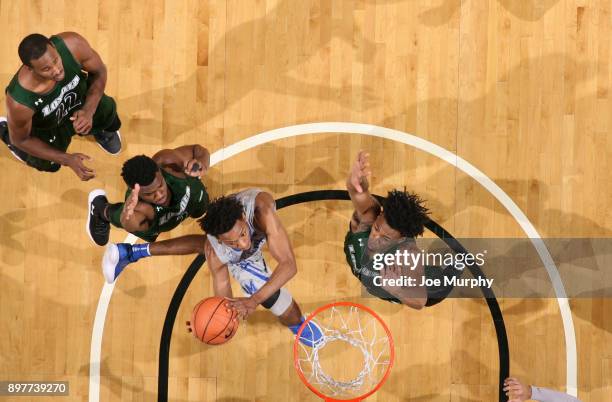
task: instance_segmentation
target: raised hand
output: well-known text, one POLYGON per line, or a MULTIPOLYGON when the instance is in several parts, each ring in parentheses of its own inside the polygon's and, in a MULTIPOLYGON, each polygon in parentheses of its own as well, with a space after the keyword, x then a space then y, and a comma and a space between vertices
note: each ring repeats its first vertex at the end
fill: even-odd
POLYGON ((136 183, 130 194, 129 198, 125 201, 123 209, 121 215, 121 221, 127 221, 131 219, 134 213, 135 207, 137 206, 139 199, 139 195, 140 187, 138 183, 136 183))
POLYGON ((367 191, 368 178, 371 174, 369 159, 370 154, 362 150, 358 153, 356 161, 353 164, 351 168, 349 182, 355 189, 359 193, 364 192, 364 187, 367 191))

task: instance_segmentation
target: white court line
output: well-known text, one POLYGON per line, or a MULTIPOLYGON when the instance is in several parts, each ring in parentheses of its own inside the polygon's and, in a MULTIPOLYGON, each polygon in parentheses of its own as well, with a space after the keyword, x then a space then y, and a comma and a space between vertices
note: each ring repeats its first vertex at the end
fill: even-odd
MULTIPOLYGON (((577 397, 577 356, 575 332, 571 311, 563 284, 556 266, 540 235, 527 217, 507 194, 487 176, 473 165, 448 150, 426 140, 404 132, 373 125, 342 122, 327 122, 296 125, 272 130, 247 138, 211 154, 211 166, 252 148, 273 141, 307 134, 342 133, 369 135, 399 142, 414 147, 439 158, 456 167, 476 180, 486 189, 507 209, 530 239, 545 266, 554 289, 561 315, 565 335, 566 357, 566 385, 567 393, 577 397)), ((99 402, 99 367, 102 337, 105 317, 112 290, 105 292, 103 288, 96 315, 92 337, 90 360, 90 387, 89 402, 99 402), (97 375, 92 381, 92 372, 97 375)))
MULTIPOLYGON (((97 306, 93 327, 90 349, 89 393, 89 402, 99 402, 100 392, 100 373, 101 355, 102 341, 106 315, 116 281, 109 285, 104 279, 104 283, 97 306)), ((123 242, 126 243, 134 244, 137 239, 133 234, 129 234, 123 242)))

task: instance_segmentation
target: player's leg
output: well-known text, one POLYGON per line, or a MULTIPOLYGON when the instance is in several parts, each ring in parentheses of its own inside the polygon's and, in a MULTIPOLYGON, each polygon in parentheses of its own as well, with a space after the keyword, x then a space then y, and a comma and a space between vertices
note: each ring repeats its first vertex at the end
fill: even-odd
MULTIPOLYGON (((241 261, 236 264, 228 264, 229 271, 232 275, 239 283, 245 295, 250 297, 258 291, 268 281, 271 274, 262 256, 253 256, 253 258, 241 261)), ((300 327, 305 320, 297 303, 293 300, 292 296, 288 290, 281 288, 261 304, 262 306, 278 317, 279 321, 289 329, 292 333, 297 334, 300 327)), ((322 339, 324 333, 321 329, 315 322, 311 321, 303 330, 300 340, 304 345, 311 347, 322 339)))
MULTIPOLYGON (((33 156, 13 145, 10 141, 10 136, 8 130, 8 125, 5 117, 0 117, 0 136, 2 140, 7 146, 12 154, 19 160, 40 171, 47 172, 57 172, 62 166, 58 163, 33 156)), ((71 141, 72 136, 74 132, 70 123, 62 126, 50 129, 32 129, 31 135, 46 143, 50 146, 62 152, 66 152, 71 141)))
POLYGON ((96 244, 100 246, 104 246, 108 243, 110 232, 110 227, 111 223, 115 226, 121 228, 120 216, 123 207, 123 203, 117 203, 113 204, 109 203, 104 190, 100 189, 96 189, 89 192, 88 203, 88 216, 86 224, 86 230, 91 240, 96 244))
POLYGON ((102 261, 102 268, 105 278, 108 283, 114 282, 128 264, 135 262, 142 258, 161 255, 183 255, 203 253, 206 235, 188 235, 158 242, 138 244, 120 243, 116 244, 112 243, 107 246, 102 261))
POLYGON ((10 138, 9 136, 7 118, 4 116, 0 116, 0 138, 7 146, 12 155, 21 162, 26 163, 27 159, 29 155, 25 152, 16 147, 10 142, 10 138))
MULTIPOLYGON (((296 335, 298 334, 300 328, 305 321, 305 317, 303 315, 297 302, 293 301, 292 305, 279 317, 279 321, 286 326, 296 335)), ((323 331, 315 320, 310 320, 300 335, 300 342, 306 346, 311 347, 322 341, 324 336, 323 331)))
POLYGON ((91 133, 101 148, 111 155, 115 155, 119 153, 122 147, 121 136, 119 130, 121 126, 121 122, 117 113, 116 106, 114 99, 104 94, 101 99, 95 112, 93 118, 91 133))
MULTIPOLYGON (((88 218, 86 224, 86 230, 90 238, 98 245, 102 246, 107 244, 109 237, 111 224, 118 228, 123 228, 121 221, 121 217, 124 206, 123 202, 111 204, 106 197, 106 193, 101 189, 97 189, 90 192, 88 199, 88 218)), ((147 242, 155 242, 159 234, 156 225, 146 230, 138 231, 128 231, 133 235, 147 242)), ((139 202, 135 208, 142 208, 148 206, 139 202)))
MULTIPOLYGON (((299 326, 303 322, 301 309, 295 300, 293 300, 290 306, 280 315, 278 317, 280 323, 288 327, 298 325, 299 329, 299 326)), ((265 302, 261 304, 265 307, 267 306, 265 302)))

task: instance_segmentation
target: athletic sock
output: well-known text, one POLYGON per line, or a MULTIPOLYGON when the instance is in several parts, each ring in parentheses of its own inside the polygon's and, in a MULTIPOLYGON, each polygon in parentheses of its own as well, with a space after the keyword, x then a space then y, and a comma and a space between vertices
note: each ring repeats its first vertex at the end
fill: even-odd
POLYGON ((104 209, 102 218, 110 222, 111 222, 110 215, 114 213, 116 211, 123 206, 123 203, 118 203, 110 204, 112 203, 107 203, 104 209))
POLYGON ((132 253, 132 257, 133 261, 136 261, 142 258, 150 257, 151 255, 149 249, 149 247, 150 243, 146 243, 142 244, 136 244, 132 245, 131 249, 132 253))
POLYGON ((288 326, 288 327, 293 333, 297 335, 299 329, 304 322, 305 320, 306 319, 302 316, 300 319, 300 323, 297 324, 292 326, 288 326))

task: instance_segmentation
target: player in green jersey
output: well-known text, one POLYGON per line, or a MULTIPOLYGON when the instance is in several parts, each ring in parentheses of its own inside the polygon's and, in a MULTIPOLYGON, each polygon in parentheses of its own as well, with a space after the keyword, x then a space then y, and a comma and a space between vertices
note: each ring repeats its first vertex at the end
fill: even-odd
POLYGON ((67 165, 84 181, 95 177, 95 172, 83 163, 91 157, 80 153, 67 153, 73 134, 86 135, 91 134, 104 150, 114 155, 121 151, 121 142, 119 130, 121 123, 117 114, 115 101, 104 94, 107 75, 106 68, 100 57, 82 36, 73 32, 64 32, 48 38, 39 34, 31 34, 22 40, 18 49, 19 56, 23 64, 6 88, 7 118, 0 118, 0 137, 16 158, 41 171, 54 172, 67 165))
POLYGON ((86 229, 91 239, 98 245, 104 245, 109 241, 110 224, 122 228, 140 238, 149 242, 154 242, 160 233, 172 230, 188 217, 197 218, 203 215, 209 203, 209 197, 201 178, 210 166, 210 155, 207 149, 199 145, 189 145, 171 149, 165 149, 158 152, 151 158, 144 155, 135 156, 124 163, 121 174, 128 187, 125 196, 125 202, 112 204, 108 202, 104 190, 98 189, 91 192, 89 196, 89 212, 86 229))
POLYGON ((363 285, 370 294, 387 301, 404 304, 412 308, 417 309, 436 304, 446 297, 452 289, 441 282, 440 286, 422 286, 422 278, 441 278, 461 275, 461 270, 451 266, 447 267, 427 266, 419 263, 414 266, 401 265, 396 263, 386 264, 381 268, 375 265, 376 255, 395 255, 397 251, 417 254, 421 252, 414 239, 424 233, 424 226, 427 221, 429 212, 418 195, 396 190, 390 191, 381 205, 370 193, 368 178, 371 174, 368 154, 361 150, 349 173, 346 185, 355 210, 352 216, 349 229, 344 241, 344 252, 352 273, 363 285), (408 286, 409 281, 414 284, 408 286))

